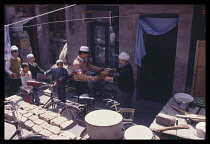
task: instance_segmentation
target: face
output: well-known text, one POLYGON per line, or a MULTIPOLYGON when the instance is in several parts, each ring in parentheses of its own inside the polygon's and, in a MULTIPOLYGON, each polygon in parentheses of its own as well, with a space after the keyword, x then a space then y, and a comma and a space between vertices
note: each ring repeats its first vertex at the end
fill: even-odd
POLYGON ((80 56, 81 58, 86 59, 87 57, 88 55, 89 57, 89 53, 84 54, 83 52, 80 56))
POLYGON ((59 69, 63 68, 63 63, 58 63, 58 68, 61 68, 59 69))
POLYGON ((19 54, 19 53, 18 49, 17 51, 14 51, 11 53, 14 58, 17 58, 19 54))
POLYGON ((119 59, 120 66, 121 65, 125 65, 126 61, 121 59, 119 59))
POLYGON ((27 60, 31 63, 32 63, 36 60, 34 59, 36 58, 32 57, 27 60))
POLYGON ((24 72, 28 72, 29 70, 29 66, 27 66, 23 68, 23 70, 24 72))

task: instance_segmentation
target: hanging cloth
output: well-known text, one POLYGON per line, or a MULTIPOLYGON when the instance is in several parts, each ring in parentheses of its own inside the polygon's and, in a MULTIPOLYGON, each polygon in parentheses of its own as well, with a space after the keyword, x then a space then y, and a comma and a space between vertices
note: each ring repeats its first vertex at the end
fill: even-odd
POLYGON ((148 17, 144 17, 140 19, 139 19, 137 23, 136 43, 135 52, 134 63, 140 66, 141 67, 142 58, 146 55, 145 47, 144 43, 143 34, 160 35, 165 33, 169 31, 173 28, 178 24, 178 18, 158 18, 148 17))
POLYGON ((4 26, 4 60, 9 60, 7 59, 11 58, 11 43, 9 34, 9 30, 8 26, 4 26))

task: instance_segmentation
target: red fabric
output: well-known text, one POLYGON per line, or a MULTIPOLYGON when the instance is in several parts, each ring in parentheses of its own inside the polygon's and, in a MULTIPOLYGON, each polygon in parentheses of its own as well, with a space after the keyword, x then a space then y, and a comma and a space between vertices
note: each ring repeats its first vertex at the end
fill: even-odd
MULTIPOLYGON (((87 71, 85 70, 81 72, 83 72, 84 75, 87 71)), ((73 72, 73 73, 77 75, 77 72, 73 72)))

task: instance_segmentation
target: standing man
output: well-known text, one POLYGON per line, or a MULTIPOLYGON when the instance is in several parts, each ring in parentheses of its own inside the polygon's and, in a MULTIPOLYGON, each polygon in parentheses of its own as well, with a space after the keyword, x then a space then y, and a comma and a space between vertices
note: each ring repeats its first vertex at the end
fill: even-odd
POLYGON ((121 66, 121 67, 116 69, 116 72, 119 72, 119 76, 111 77, 106 77, 105 80, 108 81, 113 81, 117 83, 119 88, 121 92, 121 107, 128 108, 130 108, 130 106, 134 90, 134 85, 133 70, 131 64, 127 61, 129 61, 130 57, 126 52, 121 52, 119 56, 119 63, 121 66))
POLYGON ((5 71, 8 73, 9 81, 9 96, 16 94, 16 92, 20 89, 21 83, 20 75, 21 67, 21 59, 18 57, 19 53, 18 49, 14 44, 11 48, 11 53, 12 57, 6 61, 5 67, 5 71))
POLYGON ((86 46, 81 46, 80 48, 78 57, 73 61, 73 70, 75 82, 75 85, 78 96, 78 104, 79 102, 79 96, 87 92, 87 88, 88 90, 87 81, 97 81, 99 80, 97 76, 90 76, 86 75, 87 71, 87 69, 90 69, 96 71, 101 71, 104 69, 91 65, 86 59, 89 54, 89 48, 86 46))

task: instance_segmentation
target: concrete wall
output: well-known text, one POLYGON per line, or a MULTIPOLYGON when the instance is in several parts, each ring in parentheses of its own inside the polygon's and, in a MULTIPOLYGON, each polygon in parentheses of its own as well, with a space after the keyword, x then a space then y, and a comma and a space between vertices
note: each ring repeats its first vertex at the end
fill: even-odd
MULTIPOLYGON (((72 66, 74 60, 78 55, 79 50, 81 45, 87 46, 87 31, 86 24, 82 24, 84 23, 80 20, 76 20, 78 21, 70 22, 66 22, 66 35, 67 39, 68 57, 68 65, 71 66, 72 66)), ((75 7, 67 8, 65 12, 66 19, 67 21, 73 19, 82 19, 82 12, 84 11, 84 7, 77 5, 75 7)), ((67 6, 66 4, 65 6, 67 6)))
MULTIPOLYGON (((39 47, 40 60, 41 64, 40 66, 45 66, 49 64, 49 55, 50 49, 49 32, 49 26, 48 24, 44 24, 44 25, 37 26, 37 36, 39 47)), ((36 7, 35 10, 35 15, 38 15, 48 12, 48 11, 47 7, 36 7)), ((48 15, 43 15, 45 16, 37 17, 36 20, 37 24, 46 23, 48 23, 48 15)))
MULTIPOLYGON (((135 47, 136 39, 136 34, 137 22, 139 18, 138 14, 143 13, 175 13, 179 14, 178 32, 177 37, 176 55, 175 66, 174 75, 173 92, 172 96, 173 95, 178 92, 184 92, 185 90, 185 86, 187 71, 187 67, 189 51, 191 34, 191 30, 193 11, 193 5, 147 5, 141 4, 143 5, 119 5, 119 15, 123 16, 130 15, 130 17, 123 17, 119 18, 119 53, 123 51, 126 51, 131 57, 130 61, 133 67, 134 73, 134 79, 137 80, 137 66, 134 62, 135 47), (138 15, 136 16, 133 15, 138 15)), ((133 102, 136 98, 136 89, 134 93, 133 102)))

